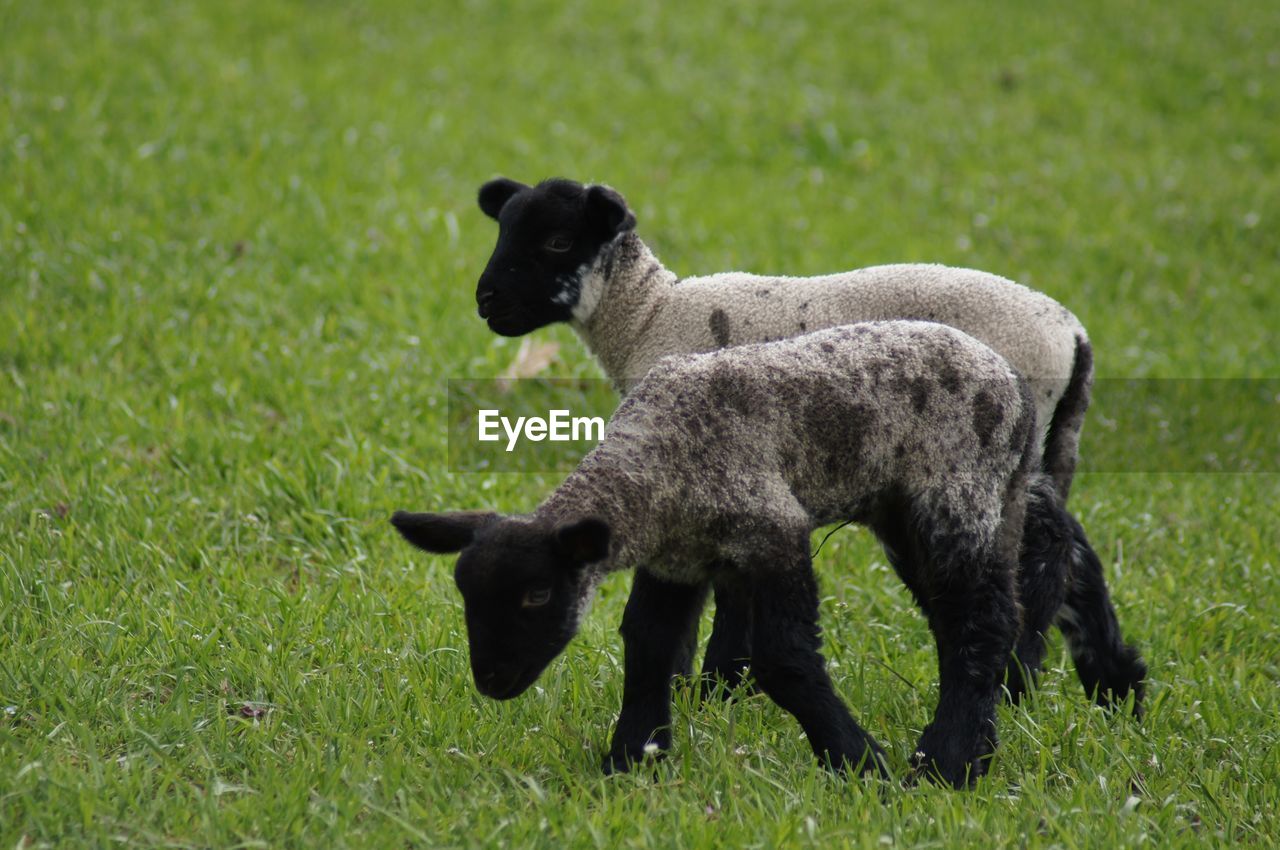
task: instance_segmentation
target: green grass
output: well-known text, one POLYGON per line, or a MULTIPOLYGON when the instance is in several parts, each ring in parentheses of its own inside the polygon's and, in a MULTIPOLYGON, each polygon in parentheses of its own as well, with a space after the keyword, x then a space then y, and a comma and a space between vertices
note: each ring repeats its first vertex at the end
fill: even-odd
MULTIPOLYGON (((1056 637, 1041 694, 1027 708, 1001 710, 1003 742, 990 775, 973 794, 842 784, 815 768, 797 724, 762 697, 701 709, 680 698, 673 758, 653 777, 599 778, 598 766, 621 695, 619 621, 628 579, 611 579, 581 636, 526 697, 499 705, 474 693, 450 560, 414 555, 384 522, 393 508, 532 507, 557 475, 453 475, 446 467, 446 380, 496 376, 517 350, 474 318, 473 286, 495 235, 472 201, 478 184, 496 173, 606 180, 626 193, 657 252, 680 274, 735 268, 808 274, 888 261, 930 260, 990 269, 1048 291, 1090 327, 1102 376, 1280 378, 1280 133, 1280 5, 1262 2, 930 4, 815 2, 727 6, 559 3, 337 3, 0 0, 0 846, 711 846, 1155 847, 1280 842, 1280 591, 1277 475, 1083 475, 1072 500, 1105 560, 1123 624, 1152 664, 1150 716, 1140 724, 1089 708, 1056 637)), ((846 529, 820 553, 828 656, 838 688, 901 769, 937 693, 929 633, 867 534, 846 529)), ((566 327, 539 332, 562 345, 555 375, 597 374, 566 327)))

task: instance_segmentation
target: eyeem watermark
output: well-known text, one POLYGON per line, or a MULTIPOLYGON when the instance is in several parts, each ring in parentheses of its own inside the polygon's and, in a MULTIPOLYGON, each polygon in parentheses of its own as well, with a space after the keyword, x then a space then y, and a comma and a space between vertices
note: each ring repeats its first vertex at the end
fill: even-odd
POLYGON ((498 409, 480 409, 477 416, 478 429, 477 439, 482 442, 500 441, 505 435, 507 452, 512 452, 521 438, 536 442, 547 440, 554 442, 576 442, 582 440, 593 440, 597 442, 603 439, 605 421, 603 417, 572 416, 568 409, 554 409, 549 411, 547 417, 517 416, 514 423, 498 409))
POLYGON ((448 385, 448 444, 450 469, 460 472, 564 472, 572 470, 603 439, 607 422, 620 399, 607 381, 599 379, 541 378, 504 380, 449 380, 448 385))
MULTIPOLYGON (((1280 473, 1280 379, 1096 379, 1080 445, 1079 473, 1280 473)), ((448 385, 448 442, 450 470, 466 473, 531 473, 572 471, 600 441, 620 398, 606 380, 579 378, 540 378, 508 380, 449 380, 448 385)), ((723 410, 707 412, 716 416, 748 415, 723 410)))

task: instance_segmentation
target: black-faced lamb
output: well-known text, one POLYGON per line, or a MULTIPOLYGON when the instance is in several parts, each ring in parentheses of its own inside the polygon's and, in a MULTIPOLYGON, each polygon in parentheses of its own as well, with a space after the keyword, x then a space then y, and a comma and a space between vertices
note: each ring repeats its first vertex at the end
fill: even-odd
POLYGON ((992 347, 1029 380, 1035 391, 1038 419, 1045 431, 1044 470, 1055 476, 1064 495, 1069 488, 1092 377, 1092 354, 1086 331, 1074 315, 1048 296, 988 272, 930 264, 886 265, 815 277, 766 276, 735 272, 680 279, 663 265, 635 232, 636 218, 620 194, 609 187, 553 178, 533 187, 500 177, 480 187, 479 207, 499 223, 499 239, 476 288, 478 311, 495 333, 517 337, 554 322, 569 322, 619 391, 625 394, 661 357, 788 338, 835 325, 895 319, 932 321, 956 327, 992 347))
MULTIPOLYGON (((611 188, 556 178, 532 187, 502 177, 484 184, 478 193, 481 210, 499 222, 498 242, 476 289, 479 313, 496 333, 515 337, 554 322, 569 322, 621 392, 634 385, 661 357, 787 338, 826 327, 870 320, 913 319, 941 322, 967 332, 1003 355, 1033 386, 1040 428, 1036 434, 1038 465, 1052 477, 1064 502, 1070 487, 1093 373, 1091 348, 1084 328, 1070 312, 1049 297, 991 273, 934 265, 888 265, 811 278, 774 277, 735 273, 677 279, 634 232, 636 218, 622 197, 611 188)), ((1092 652, 1093 633, 1077 628, 1069 612, 1108 596, 1101 565, 1077 522, 1070 520, 1079 533, 1072 537, 1077 580, 1063 587, 1063 575, 1031 562, 1018 574, 1023 599, 1045 601, 1039 610, 1028 605, 1008 679, 1010 697, 1016 702, 1038 673, 1045 652, 1044 635, 1058 616, 1087 689, 1101 685, 1079 666, 1092 652)), ((735 686, 744 679, 751 644, 749 613, 717 587, 715 620, 703 667, 704 680, 735 686)), ((935 365, 934 378, 950 384, 964 379, 943 361, 935 365)), ((1056 514, 1057 507, 1044 500, 1038 510, 1056 514)), ((1100 702, 1119 695, 1098 690, 1100 702)))
MULTIPOLYGON (((753 621, 751 655, 758 686, 800 722, 819 761, 841 771, 884 772, 884 752, 853 718, 832 687, 819 652, 818 595, 808 549, 813 528, 850 519, 870 526, 928 620, 939 651, 940 688, 937 707, 912 756, 913 768, 962 788, 982 774, 996 744, 995 709, 1003 672, 1018 633, 1019 613, 1015 574, 1030 483, 1037 477, 1034 404, 1027 385, 1001 357, 969 336, 941 324, 889 321, 834 328, 779 342, 663 359, 625 397, 609 423, 604 439, 542 504, 529 515, 501 517, 491 513, 396 514, 391 520, 408 541, 432 553, 460 552, 454 577, 463 597, 474 678, 480 692, 501 700, 524 692, 573 636, 598 582, 609 571, 635 566, 638 572, 621 627, 625 648, 624 702, 604 768, 609 772, 629 769, 651 747, 670 748, 670 683, 686 657, 709 585, 738 598, 753 621)), ((1082 615, 1115 622, 1103 598, 1082 615)), ((1042 547, 1046 557, 1071 557, 1051 541, 1042 547)), ((1101 667, 1130 660, 1098 657, 1101 667)), ((1037 497, 1053 496, 1047 482, 1037 497)))

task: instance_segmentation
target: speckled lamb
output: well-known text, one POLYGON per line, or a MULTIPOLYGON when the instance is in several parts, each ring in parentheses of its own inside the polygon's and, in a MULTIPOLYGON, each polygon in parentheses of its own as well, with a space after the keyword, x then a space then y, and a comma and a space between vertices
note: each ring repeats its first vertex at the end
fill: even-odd
POLYGON ((396 514, 392 522, 411 543, 432 552, 461 552, 454 576, 464 599, 474 679, 482 693, 505 700, 525 691, 572 637, 601 576, 615 569, 639 568, 621 627, 626 650, 623 706, 605 768, 624 771, 651 747, 670 747, 670 682, 690 644, 708 585, 731 589, 753 615, 752 669, 763 691, 799 720, 818 759, 839 770, 883 771, 883 752, 851 716, 832 688, 819 653, 818 598, 809 552, 810 532, 821 524, 853 519, 872 528, 928 619, 940 652, 940 702, 913 755, 913 766, 959 787, 981 776, 995 745, 995 707, 1003 671, 1019 628, 1015 573, 1029 488, 1035 472, 1034 407, 1027 384, 992 350, 950 327, 925 322, 884 322, 833 328, 786 341, 662 359, 625 399, 609 423, 604 440, 532 515, 505 517, 484 513, 396 514))
MULTIPOLYGON (((501 177, 485 184, 478 195, 481 209, 500 223, 498 243, 476 289, 479 312, 497 334, 517 336, 556 321, 569 321, 618 388, 625 392, 663 356, 786 338, 826 327, 869 320, 912 319, 935 321, 961 329, 1002 354, 1032 384, 1040 427, 1036 435, 1041 467, 1052 476, 1064 502, 1069 491, 1092 380, 1092 352, 1084 329, 1071 313, 1048 297, 990 273, 933 265, 888 265, 811 278, 768 277, 737 273, 677 279, 634 233, 635 217, 617 191, 556 178, 532 187, 501 177)), ((1044 638, 1058 609, 1049 590, 1062 579, 1028 556, 1018 577, 1023 598, 1047 601, 1042 611, 1028 608, 1009 676, 1009 694, 1016 702, 1038 673, 1045 650, 1044 638)), ((735 686, 744 680, 750 643, 748 614, 717 588, 716 617, 703 668, 705 680, 735 686)), ((1096 564, 1096 576, 1066 588, 1066 611, 1089 604, 1092 593, 1107 596, 1101 565, 1078 524, 1070 517, 1081 573, 1096 564)), ((1071 617, 1060 618, 1079 668, 1087 650, 1074 636, 1071 617)), ((935 377, 950 382, 958 378, 944 369, 935 377)), ((1059 507, 1045 503, 1044 512, 1056 512, 1059 507)))

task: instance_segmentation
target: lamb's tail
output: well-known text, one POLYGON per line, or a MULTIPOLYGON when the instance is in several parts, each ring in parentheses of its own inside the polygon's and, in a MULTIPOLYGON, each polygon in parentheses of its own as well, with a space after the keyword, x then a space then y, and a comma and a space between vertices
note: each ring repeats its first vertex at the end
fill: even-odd
POLYGON ((1086 693, 1100 705, 1111 706, 1123 702, 1130 692, 1134 693, 1134 714, 1141 717, 1147 667, 1134 647, 1124 642, 1104 579, 1102 564, 1089 542, 1079 522, 1064 509, 1060 514, 1069 525, 1071 537, 1070 567, 1065 600, 1057 614, 1056 621, 1066 640, 1086 693))
POLYGON ((1093 358, 1091 345, 1083 335, 1077 335, 1073 365, 1067 388, 1053 412, 1046 437, 1043 456, 1043 471, 1052 477, 1061 500, 1065 504, 1070 490, 1077 462, 1079 442, 1085 414, 1089 405, 1093 380, 1093 358))

